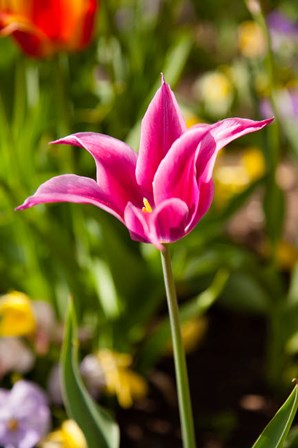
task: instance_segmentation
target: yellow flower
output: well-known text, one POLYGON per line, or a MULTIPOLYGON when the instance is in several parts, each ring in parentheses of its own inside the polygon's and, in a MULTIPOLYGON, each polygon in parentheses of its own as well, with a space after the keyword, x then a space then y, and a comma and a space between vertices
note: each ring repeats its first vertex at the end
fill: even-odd
POLYGON ((189 111, 187 111, 183 114, 184 116, 187 128, 189 128, 197 124, 202 123, 202 121, 198 116, 193 113, 189 111))
POLYGON ((241 193, 249 184, 262 176, 265 172, 265 163, 263 155, 260 149, 256 147, 247 147, 242 153, 240 157, 233 156, 232 161, 229 163, 225 161, 225 156, 220 157, 215 167, 214 177, 216 188, 215 202, 219 206, 223 206, 230 200, 233 195, 241 193))
POLYGON ((241 160, 244 167, 250 180, 250 181, 255 180, 259 178, 264 174, 266 169, 264 157, 260 149, 252 146, 248 148, 243 152, 241 160))
POLYGON ((118 402, 124 409, 132 406, 134 399, 139 399, 146 395, 147 391, 147 385, 145 380, 139 375, 131 370, 130 367, 132 363, 132 358, 130 354, 126 354, 114 352, 107 349, 104 349, 99 351, 96 355, 102 369, 104 375, 106 392, 111 395, 116 395, 118 402))
POLYGON ((229 109, 231 105, 233 98, 233 86, 229 76, 222 71, 213 71, 205 74, 195 83, 194 87, 194 91, 195 95, 201 99, 208 113, 218 115, 225 114, 229 109))
POLYGON ((285 241, 281 241, 278 246, 277 251, 277 259, 280 267, 284 269, 288 269, 288 270, 292 269, 297 262, 298 260, 298 249, 294 245, 289 243, 285 241))
MULTIPOLYGON (((279 267, 284 270, 291 270, 298 261, 298 248, 289 242, 284 240, 278 242, 276 249, 276 261, 279 267)), ((262 254, 267 258, 273 253, 268 243, 264 243, 261 249, 262 254)))
POLYGON ((207 319, 202 317, 200 318, 195 318, 188 321, 182 324, 182 337, 185 349, 189 353, 195 350, 198 345, 202 340, 206 332, 207 328, 207 319))
POLYGON ((29 335, 35 332, 36 328, 36 321, 30 299, 28 296, 20 292, 15 291, 4 295, 0 298, 0 336, 5 337, 13 337, 29 335))
POLYGON ((81 430, 74 420, 67 420, 62 423, 61 428, 55 431, 51 432, 41 444, 41 448, 87 448, 87 444, 84 436, 81 430))
POLYGON ((248 184, 249 180, 246 172, 243 166, 221 166, 216 169, 214 177, 215 183, 215 202, 218 206, 222 206, 226 204, 234 195, 243 191, 248 184))
POLYGON ((239 49, 242 55, 248 58, 252 58, 259 57, 264 55, 266 51, 266 43, 264 34, 262 30, 258 24, 252 21, 245 21, 239 26, 238 33, 238 43, 239 49))
MULTIPOLYGON (((201 342, 206 332, 208 323, 206 318, 202 317, 197 317, 182 323, 181 332, 182 334, 183 344, 186 352, 189 353, 195 350, 200 342, 201 342)), ((173 343, 169 342, 165 349, 165 354, 172 354, 172 344, 173 343)))

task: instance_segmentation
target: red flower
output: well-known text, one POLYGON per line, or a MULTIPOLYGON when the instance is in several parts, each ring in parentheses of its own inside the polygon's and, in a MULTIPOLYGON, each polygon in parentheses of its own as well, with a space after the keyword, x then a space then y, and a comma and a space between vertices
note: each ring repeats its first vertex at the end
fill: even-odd
POLYGON ((18 44, 25 53, 34 57, 45 57, 60 51, 75 51, 80 50, 87 46, 91 39, 94 26, 97 4, 97 0, 14 0, 0 0, 0 35, 12 35, 18 44))

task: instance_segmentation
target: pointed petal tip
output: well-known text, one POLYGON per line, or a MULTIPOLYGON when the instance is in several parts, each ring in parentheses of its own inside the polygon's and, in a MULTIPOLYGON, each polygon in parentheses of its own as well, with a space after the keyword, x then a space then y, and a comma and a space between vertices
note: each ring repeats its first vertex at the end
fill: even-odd
POLYGON ((267 118, 260 121, 255 121, 256 126, 258 130, 262 129, 267 126, 271 124, 275 119, 275 117, 269 117, 271 118, 267 118))
POLYGON ((49 142, 49 144, 66 144, 75 145, 78 141, 78 137, 88 133, 80 132, 78 133, 70 134, 66 136, 60 138, 49 142))
POLYGON ((165 87, 166 88, 170 90, 171 90, 170 85, 166 82, 165 77, 163 73, 163 72, 160 73, 161 77, 161 88, 165 87))
POLYGON ((22 204, 18 206, 13 210, 18 211, 24 210, 30 207, 30 205, 28 203, 27 198, 22 204))
POLYGON ((275 120, 275 119, 274 115, 273 117, 268 118, 264 120, 263 120, 265 125, 269 124, 275 120))
POLYGON ((64 137, 48 142, 48 144, 52 145, 53 144, 59 144, 68 143, 68 139, 69 139, 74 136, 73 135, 69 135, 64 137))
POLYGON ((33 195, 28 197, 27 197, 23 203, 18 206, 13 210, 18 211, 20 211, 28 209, 33 207, 34 206, 39 204, 39 203, 35 201, 35 196, 33 195))
POLYGON ((48 144, 51 145, 58 144, 59 143, 61 139, 56 139, 58 140, 49 141, 48 144))

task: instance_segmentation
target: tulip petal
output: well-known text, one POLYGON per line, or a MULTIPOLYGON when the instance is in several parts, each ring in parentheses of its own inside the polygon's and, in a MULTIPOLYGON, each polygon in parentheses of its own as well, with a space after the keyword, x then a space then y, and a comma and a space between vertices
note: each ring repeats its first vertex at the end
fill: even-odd
POLYGON ((0 34, 10 35, 11 33, 23 51, 27 54, 34 57, 45 57, 62 50, 73 51, 83 49, 90 41, 93 33, 97 4, 97 0, 79 0, 71 3, 67 0, 45 2, 31 1, 26 2, 17 0, 6 2, 2 5, 0 0, 0 34))
POLYGON ((187 234, 192 231, 195 226, 197 225, 200 220, 210 208, 214 195, 214 183, 211 178, 210 181, 206 182, 199 181, 197 191, 198 189, 198 195, 199 199, 193 213, 189 215, 191 218, 188 223, 185 230, 187 234))
POLYGON ((12 34, 18 44, 22 49, 26 53, 31 56, 40 56, 48 53, 48 48, 46 48, 48 41, 47 36, 30 21, 25 15, 19 14, 4 13, 0 12, 0 35, 8 36, 12 34))
POLYGON ((31 13, 31 19, 35 26, 45 34, 48 43, 51 47, 51 53, 58 49, 77 50, 84 48, 90 41, 94 26, 95 14, 97 6, 96 0, 77 0, 71 3, 66 0, 61 1, 43 2, 33 2, 31 13))
POLYGON ((170 88, 162 77, 162 84, 152 100, 142 121, 140 147, 136 170, 136 177, 139 185, 141 185, 145 192, 151 192, 153 179, 156 171, 161 161, 167 153, 173 143, 186 129, 186 125, 174 95, 170 88))
POLYGON ((28 197, 23 204, 17 207, 16 210, 23 210, 42 203, 62 202, 66 202, 88 204, 94 205, 110 213, 123 222, 123 212, 115 200, 116 198, 107 192, 103 191, 93 179, 88 178, 71 174, 65 174, 67 175, 57 176, 52 178, 41 185, 33 196, 28 197))
POLYGON ((201 218, 209 209, 211 205, 214 193, 214 186, 212 178, 213 171, 217 155, 220 150, 229 143, 234 140, 249 133, 258 131, 272 122, 272 118, 261 121, 256 121, 248 119, 234 118, 229 118, 209 126, 209 132, 204 137, 197 152, 195 163, 195 168, 198 187, 200 194, 200 198, 187 230, 189 232, 193 229, 201 218))
POLYGON ((272 122, 273 118, 260 121, 256 121, 248 119, 236 118, 228 118, 209 126, 209 133, 216 144, 215 146, 208 143, 209 136, 207 135, 203 138, 206 140, 202 144, 196 160, 197 178, 203 177, 205 181, 209 181, 212 175, 215 162, 218 151, 234 140, 250 133, 258 131, 272 122))
POLYGON ((163 244, 170 243, 176 241, 184 236, 188 218, 189 210, 186 204, 181 199, 172 198, 165 201, 154 209, 152 213, 147 213, 129 203, 125 211, 125 224, 129 230, 132 239, 143 242, 150 242, 156 246, 159 250, 163 250, 163 244))
POLYGON ((201 142, 208 131, 204 128, 199 127, 188 131, 175 141, 170 150, 160 164, 153 181, 154 202, 157 205, 171 198, 179 198, 185 202, 191 210, 192 208, 191 204, 196 204, 198 200, 198 191, 196 173, 194 168, 195 162, 195 156, 201 142))
POLYGON ((132 202, 138 205, 142 205, 142 197, 136 182, 135 175, 135 170, 137 155, 128 145, 121 141, 103 134, 86 132, 74 134, 58 140, 52 143, 58 144, 62 143, 80 147, 88 151, 93 157, 96 163, 97 171, 97 182, 101 189, 112 196, 114 196, 117 203, 121 210, 121 214, 123 217, 124 210, 128 202, 132 202))
POLYGON ((145 242, 150 243, 149 235, 150 231, 149 230, 149 214, 144 213, 141 209, 135 206, 131 203, 128 203, 124 213, 124 218, 125 224, 129 231, 131 238, 135 241, 145 242))
POLYGON ((153 234, 153 229, 155 234, 152 240, 153 244, 160 243, 172 243, 182 238, 185 234, 185 230, 187 223, 189 212, 187 204, 183 201, 177 198, 173 198, 165 201, 157 207, 152 214, 150 221, 150 226, 152 229, 151 233, 153 234))
POLYGON ((213 188, 211 176, 218 151, 224 146, 233 140, 249 133, 257 131, 270 123, 272 119, 258 121, 236 118, 230 118, 211 125, 203 125, 195 126, 185 133, 176 141, 160 164, 154 179, 153 186, 155 204, 157 205, 163 201, 172 197, 180 198, 188 205, 191 218, 188 226, 191 230, 195 224, 209 208, 212 200, 213 192, 213 188))

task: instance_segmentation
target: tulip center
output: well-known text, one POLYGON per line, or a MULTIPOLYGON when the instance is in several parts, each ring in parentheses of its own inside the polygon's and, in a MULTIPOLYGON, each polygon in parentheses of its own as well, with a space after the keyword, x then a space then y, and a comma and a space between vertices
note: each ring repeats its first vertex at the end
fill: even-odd
POLYGON ((142 209, 143 212, 146 213, 150 213, 152 212, 152 208, 149 202, 146 198, 143 198, 143 202, 144 206, 142 209))

